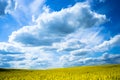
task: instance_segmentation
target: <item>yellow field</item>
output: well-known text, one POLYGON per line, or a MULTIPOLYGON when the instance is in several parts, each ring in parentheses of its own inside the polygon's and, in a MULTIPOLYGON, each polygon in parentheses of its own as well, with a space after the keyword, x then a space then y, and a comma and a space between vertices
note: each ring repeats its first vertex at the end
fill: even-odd
POLYGON ((94 66, 78 67, 69 68, 59 69, 43 70, 22 70, 6 69, 8 70, 4 69, 0 69, 0 80, 120 80, 120 64, 116 65, 112 65, 100 66, 94 66))

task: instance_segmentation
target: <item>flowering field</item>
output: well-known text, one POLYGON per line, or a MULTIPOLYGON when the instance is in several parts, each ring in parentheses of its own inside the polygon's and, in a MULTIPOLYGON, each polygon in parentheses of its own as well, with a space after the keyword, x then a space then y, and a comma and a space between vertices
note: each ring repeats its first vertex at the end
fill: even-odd
POLYGON ((21 70, 17 69, 19 70, 15 69, 0 69, 0 80, 120 80, 120 64, 116 65, 112 65, 98 66, 85 66, 81 67, 65 68, 57 69, 41 70, 21 70))

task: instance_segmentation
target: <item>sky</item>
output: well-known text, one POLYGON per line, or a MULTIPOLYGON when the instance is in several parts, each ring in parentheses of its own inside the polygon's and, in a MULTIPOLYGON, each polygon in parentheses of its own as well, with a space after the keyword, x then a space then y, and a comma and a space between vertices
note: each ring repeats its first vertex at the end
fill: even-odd
POLYGON ((38 69, 59 68, 64 67, 83 66, 91 65, 114 64, 120 64, 120 11, 119 7, 120 1, 118 0, 0 0, 0 68, 15 68, 22 69, 20 68, 31 69, 38 69))

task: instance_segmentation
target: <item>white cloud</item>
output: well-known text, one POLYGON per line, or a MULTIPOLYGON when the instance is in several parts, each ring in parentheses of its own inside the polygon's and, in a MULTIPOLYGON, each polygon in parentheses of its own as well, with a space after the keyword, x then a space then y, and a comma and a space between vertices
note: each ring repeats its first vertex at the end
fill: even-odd
POLYGON ((18 46, 14 44, 6 43, 0 43, 1 47, 0 48, 0 55, 1 53, 0 58, 1 61, 0 64, 1 62, 0 67, 1 67, 5 66, 9 68, 9 67, 12 68, 49 68, 47 67, 51 68, 50 67, 52 68, 54 64, 53 61, 57 58, 54 58, 54 54, 52 52, 48 51, 44 51, 44 48, 42 51, 42 47, 28 47, 20 46, 20 45, 18 46), (49 65, 51 66, 48 66, 49 65))
POLYGON ((30 5, 31 13, 33 14, 37 14, 41 12, 40 9, 42 9, 42 8, 44 4, 45 0, 34 0, 30 5))
POLYGON ((11 13, 15 8, 15 4, 16 4, 14 0, 0 0, 0 15, 6 15, 4 14, 11 13))
MULTIPOLYGON (((8 55, 12 58, 4 58, 7 60, 3 60, 3 58, 1 58, 4 63, 9 64, 10 67, 19 68, 47 68, 67 66, 84 65, 90 62, 90 61, 94 62, 94 60, 103 61, 104 59, 99 58, 100 60, 93 58, 93 59, 87 56, 89 55, 93 55, 91 54, 96 53, 103 52, 101 51, 102 49, 104 53, 106 51, 109 49, 104 49, 109 46, 115 47, 113 46, 120 46, 119 42, 120 36, 118 35, 112 38, 108 41, 103 42, 105 41, 102 35, 100 35, 101 30, 100 25, 104 23, 106 20, 106 16, 101 14, 99 14, 91 10, 89 4, 85 3, 78 3, 71 7, 55 12, 49 12, 49 8, 45 7, 42 13, 38 11, 39 7, 43 6, 44 1, 43 0, 38 3, 39 1, 35 0, 35 1, 29 3, 28 6, 28 10, 25 5, 26 3, 27 2, 17 1, 18 7, 16 11, 15 12, 20 11, 21 13, 15 16, 19 17, 18 16, 25 13, 25 17, 28 14, 26 13, 30 14, 26 17, 33 17, 31 20, 35 23, 30 26, 24 26, 18 30, 13 32, 12 33, 9 37, 8 43, 3 42, 0 42, 0 47, 1 53, 5 54, 0 56, 8 55), (36 12, 37 10, 39 14, 39 17, 32 15, 32 14, 36 12), (18 52, 17 54, 13 54, 17 56, 13 56, 12 52, 18 52), (34 8, 33 9, 33 4, 34 4, 38 5, 34 8), (33 10, 29 13, 31 14, 28 13, 30 8, 33 10), (18 59, 15 58, 19 57, 18 58, 18 59)), ((115 59, 109 56, 105 58, 115 59)), ((3 65, 2 63, 0 66, 3 65)))
MULTIPOLYGON (((105 41, 103 42, 98 45, 97 44, 93 46, 92 44, 92 47, 86 47, 88 48, 84 47, 80 49, 75 50, 70 53, 75 56, 87 55, 85 54, 95 53, 99 52, 99 53, 108 51, 115 47, 119 47, 120 45, 120 35, 117 35, 115 36, 109 40, 107 41, 105 41)), ((90 42, 90 44, 91 44, 91 43, 90 42)), ((89 44, 88 43, 88 45, 89 45, 89 44)), ((86 46, 87 46, 87 45, 86 44, 86 46)))
MULTIPOLYGON (((13 51, 13 53, 16 49, 18 52, 22 52, 23 56, 24 59, 20 61, 21 60, 15 61, 17 60, 10 60, 7 62, 6 63, 15 68, 21 68, 25 67, 30 68, 41 68, 46 66, 46 68, 55 67, 60 67, 62 66, 59 60, 60 56, 64 55, 65 54, 71 54, 80 51, 78 50, 87 46, 85 45, 87 45, 92 42, 93 43, 92 39, 98 40, 98 43, 95 44, 97 44, 101 42, 101 37, 97 37, 100 31, 101 30, 96 27, 105 22, 106 18, 105 15, 98 14, 90 10, 90 8, 88 4, 86 3, 78 3, 73 6, 74 7, 67 8, 57 12, 49 12, 48 10, 39 15, 39 17, 35 20, 34 18, 34 21, 36 21, 36 25, 29 26, 25 26, 22 28, 18 30, 13 32, 9 37, 9 43, 5 43, 7 49, 8 49, 10 45, 13 49, 8 50, 8 53, 11 54, 10 52, 13 51), (88 41, 87 38, 90 38, 88 41), (83 36, 84 34, 84 37, 80 37, 83 36), (89 30, 87 29, 88 27, 89 29, 89 30), (98 30, 98 32, 95 31, 98 30), (86 34, 89 33, 89 35, 86 34), (72 50, 77 50, 75 51, 72 50)), ((26 11, 24 12, 28 11, 24 8, 23 9, 23 12, 26 11)), ((72 60, 76 57, 71 57, 71 61, 72 60)), ((22 6, 24 7, 24 5, 21 5, 22 8, 22 6)), ((37 3, 35 2, 37 1, 33 2, 33 3, 37 3)), ((36 11, 38 7, 37 7, 35 11, 36 11)), ((31 6, 32 4, 32 3, 30 4, 31 6)), ((49 8, 44 8, 47 9, 49 8)))
POLYGON ((72 51, 71 54, 75 56, 82 56, 87 55, 92 52, 91 51, 90 49, 80 49, 78 50, 72 51))
POLYGON ((57 51, 61 52, 64 51, 69 51, 70 54, 72 52, 70 51, 76 52, 77 50, 77 52, 82 49, 90 51, 90 49, 94 46, 99 45, 104 39, 102 35, 99 35, 101 31, 101 29, 96 28, 98 29, 90 28, 92 29, 88 28, 90 29, 81 29, 74 33, 68 35, 64 38, 65 39, 60 42, 55 43, 54 42, 52 46, 55 48, 57 48, 57 51))
MULTIPOLYGON (((18 26, 31 25, 35 22, 32 22, 32 16, 36 17, 34 18, 38 17, 38 14, 41 14, 43 12, 43 8, 45 0, 8 0, 11 1, 13 2, 13 1, 16 3, 10 5, 14 5, 14 10, 11 11, 10 8, 11 10, 11 6, 8 6, 6 12, 10 12, 10 15, 18 22, 18 26)), ((12 2, 8 2, 10 3, 12 2)))
POLYGON ((12 10, 13 12, 15 8, 16 10, 17 2, 16 4, 15 0, 7 0, 7 4, 8 4, 6 8, 5 13, 7 13, 11 14, 12 12, 12 10))
POLYGON ((84 3, 77 3, 77 4, 70 8, 64 9, 58 12, 46 13, 46 12, 41 14, 36 21, 37 25, 31 26, 26 26, 22 28, 17 31, 13 32, 11 36, 10 34, 9 42, 16 42, 24 44, 36 46, 37 45, 51 45, 55 42, 60 42, 63 38, 69 34, 73 33, 77 31, 81 28, 89 28, 98 26, 104 22, 106 18, 105 15, 98 14, 94 12, 91 11, 88 4, 84 3))
POLYGON ((118 46, 119 48, 120 44, 120 35, 117 35, 115 36, 109 40, 107 41, 105 41, 101 44, 94 47, 93 50, 96 51, 103 52, 109 50, 114 47, 118 46))
POLYGON ((90 65, 94 65, 107 64, 119 64, 120 62, 120 54, 112 54, 104 53, 102 56, 98 57, 94 58, 96 57, 88 57, 80 58, 74 57, 74 59, 72 60, 69 58, 72 56, 67 56, 61 57, 61 62, 62 62, 64 67, 73 66, 77 66, 90 65))
POLYGON ((23 53, 21 50, 21 46, 15 44, 3 42, 0 42, 0 49, 1 55, 3 52, 3 54, 7 53, 5 54, 9 53, 7 54, 11 53, 15 53, 18 54, 19 53, 23 53))
POLYGON ((119 47, 120 45, 120 35, 117 35, 115 36, 109 40, 108 41, 104 41, 98 45, 99 44, 93 45, 95 46, 87 47, 88 48, 84 47, 80 48, 76 50, 71 51, 70 54, 65 55, 61 56, 60 60, 63 64, 65 66, 71 66, 82 65, 86 65, 99 64, 103 64, 110 63, 108 64, 113 63, 120 63, 120 57, 119 53, 115 54, 114 53, 112 54, 104 53, 104 54, 103 53, 104 52, 109 52, 112 48, 117 47, 119 47), (93 56, 98 53, 100 53, 103 54, 104 55, 101 56, 96 58, 92 57, 93 54, 93 56))

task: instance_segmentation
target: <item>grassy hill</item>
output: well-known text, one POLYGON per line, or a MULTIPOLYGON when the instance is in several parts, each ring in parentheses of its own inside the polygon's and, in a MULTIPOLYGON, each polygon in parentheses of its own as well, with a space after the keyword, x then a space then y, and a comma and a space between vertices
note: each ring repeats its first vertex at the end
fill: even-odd
POLYGON ((79 67, 65 68, 57 69, 41 70, 28 70, 12 69, 0 69, 0 80, 120 80, 120 64, 115 64, 113 65, 94 66, 87 66, 79 67))

